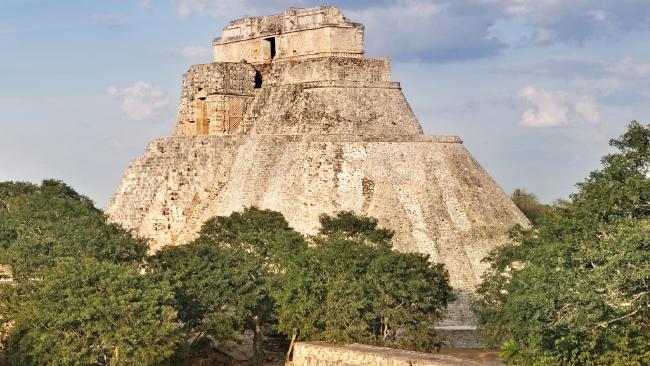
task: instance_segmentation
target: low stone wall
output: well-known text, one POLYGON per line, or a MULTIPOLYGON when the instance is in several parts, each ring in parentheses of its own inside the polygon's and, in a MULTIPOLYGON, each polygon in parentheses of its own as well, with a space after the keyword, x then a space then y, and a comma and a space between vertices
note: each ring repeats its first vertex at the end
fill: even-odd
POLYGON ((342 346, 319 342, 300 342, 295 345, 292 359, 286 366, 462 366, 480 365, 480 363, 445 355, 422 353, 356 344, 342 346))
POLYGON ((469 325, 449 326, 443 326, 445 325, 435 327, 437 332, 438 332, 446 339, 443 343, 444 347, 454 348, 477 349, 485 348, 485 343, 479 336, 476 326, 469 325))

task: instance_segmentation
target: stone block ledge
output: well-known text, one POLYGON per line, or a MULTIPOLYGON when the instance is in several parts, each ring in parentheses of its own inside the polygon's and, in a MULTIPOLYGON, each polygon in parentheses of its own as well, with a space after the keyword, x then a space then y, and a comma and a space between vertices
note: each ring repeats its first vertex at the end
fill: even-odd
POLYGON ((214 142, 226 142, 243 138, 250 139, 272 140, 296 142, 394 142, 419 143, 463 144, 463 142, 458 136, 450 135, 367 135, 361 134, 357 135, 337 134, 316 134, 312 135, 302 134, 252 134, 248 135, 219 135, 197 136, 177 136, 166 138, 154 139, 149 144, 151 149, 161 144, 177 142, 178 143, 193 143, 206 144, 214 142))
POLYGON ((359 366, 468 366, 481 365, 477 362, 434 353, 424 353, 357 344, 345 345, 337 345, 321 342, 300 342, 295 344, 292 360, 286 366, 328 366, 332 365, 359 366))

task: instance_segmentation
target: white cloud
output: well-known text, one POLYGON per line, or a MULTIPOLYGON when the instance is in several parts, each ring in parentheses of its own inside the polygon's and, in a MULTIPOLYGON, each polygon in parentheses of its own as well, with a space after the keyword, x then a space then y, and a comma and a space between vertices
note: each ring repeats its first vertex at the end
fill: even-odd
POLYGON ((580 93, 593 94, 603 97, 609 96, 628 90, 633 89, 634 85, 632 82, 615 77, 607 77, 603 78, 595 78, 577 79, 570 82, 571 86, 580 93))
MULTIPOLYGON (((263 1, 247 0, 174 0, 176 7, 178 17, 183 19, 193 15, 206 15, 219 18, 239 18, 245 15, 264 15, 285 10, 288 6, 286 1, 278 0, 267 0, 263 1)), ((303 0, 295 1, 290 5, 298 7, 305 5, 303 0)))
POLYGON ((148 9, 151 8, 152 2, 152 0, 138 0, 138 6, 144 9, 148 9))
POLYGON ((187 17, 193 13, 200 13, 204 12, 208 4, 208 0, 177 0, 177 10, 179 17, 183 18, 187 17))
POLYGON ((623 77, 642 78, 650 77, 650 62, 639 62, 629 57, 626 57, 613 65, 609 69, 609 71, 615 74, 619 75, 623 77))
POLYGON ((478 58, 498 53, 506 44, 492 36, 492 27, 499 16, 499 9, 487 3, 463 0, 456 1, 408 0, 395 0, 388 3, 369 3, 367 7, 354 10, 345 10, 344 14, 353 21, 363 23, 366 27, 366 50, 371 55, 388 55, 397 60, 418 60, 438 62, 478 58))
POLYGON ((595 102, 590 96, 572 94, 562 91, 548 91, 528 86, 518 91, 517 97, 527 105, 521 117, 521 125, 528 127, 552 127, 564 125, 569 123, 588 122, 594 123, 600 121, 600 115, 595 102))
POLYGON ((584 120, 588 122, 593 123, 600 121, 600 114, 594 101, 592 98, 585 96, 578 97, 573 106, 577 115, 584 120))
POLYGON ((167 96, 159 89, 152 86, 149 82, 143 81, 137 81, 134 85, 121 89, 114 86, 109 87, 107 91, 108 95, 121 100, 121 107, 129 119, 134 120, 146 120, 158 116, 164 108, 168 106, 169 102, 167 96))
MULTIPOLYGON (((589 39, 605 36, 619 37, 627 32, 648 30, 650 26, 648 19, 650 15, 650 3, 646 0, 628 0, 624 1, 596 0, 569 1, 563 0, 491 0, 495 6, 503 6, 507 15, 521 17, 531 26, 536 28, 538 35, 543 33, 542 39, 548 43, 557 41, 580 44, 589 39)), ((539 37, 530 38, 531 44, 539 43, 539 37)))
POLYGON ((596 10, 591 10, 586 13, 594 19, 594 20, 601 21, 608 19, 608 14, 607 12, 603 10, 595 9, 596 10))
POLYGON ((212 62, 213 53, 213 49, 209 47, 191 46, 187 46, 180 49, 168 49, 163 51, 163 54, 168 55, 179 57, 185 59, 194 63, 205 63, 212 62))
POLYGON ((497 66, 497 70, 504 73, 527 74, 554 78, 567 82, 574 93, 607 97, 623 93, 639 94, 646 88, 644 84, 650 77, 650 61, 635 59, 629 57, 619 58, 605 58, 583 54, 568 54, 566 55, 556 55, 534 60, 519 61, 497 66))

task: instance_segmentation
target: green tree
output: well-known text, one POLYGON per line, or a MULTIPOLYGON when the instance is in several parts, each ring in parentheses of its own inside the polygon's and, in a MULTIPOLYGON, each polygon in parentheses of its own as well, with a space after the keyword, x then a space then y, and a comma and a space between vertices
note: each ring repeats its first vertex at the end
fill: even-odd
POLYGON ((11 364, 20 365, 110 365, 146 365, 160 364, 174 352, 182 336, 172 304, 173 293, 167 283, 153 280, 150 276, 141 274, 138 267, 142 263, 147 247, 143 241, 134 239, 123 229, 107 222, 102 212, 93 206, 91 201, 60 181, 46 180, 40 185, 18 182, 0 182, 0 263, 4 272, 8 268, 13 278, 13 282, 0 285, 0 315, 5 356, 11 364))
POLYGON ((170 305, 173 294, 168 285, 154 280, 151 276, 143 275, 135 268, 89 259, 77 260, 65 258, 56 260, 53 267, 41 272, 43 279, 30 281, 19 286, 2 286, 0 290, 4 301, 9 304, 13 322, 11 331, 7 340, 7 355, 9 363, 16 365, 159 365, 173 354, 182 338, 181 331, 176 320, 176 312, 170 305))
POLYGON ((491 266, 478 290, 480 298, 476 305, 480 327, 487 338, 496 343, 504 341, 503 353, 510 364, 623 365, 650 365, 650 216, 650 126, 632 122, 625 134, 609 142, 617 151, 602 158, 602 168, 591 173, 584 182, 579 183, 569 205, 557 205, 549 210, 534 228, 513 230, 514 243, 496 249, 487 259, 491 266))
POLYGON ((250 207, 226 217, 216 217, 209 220, 203 225, 197 239, 186 247, 165 249, 152 260, 154 267, 162 268, 166 272, 164 275, 176 288, 178 310, 182 319, 191 331, 216 339, 227 339, 228 335, 242 326, 253 331, 253 341, 254 365, 262 365, 264 357, 262 344, 265 326, 272 324, 274 318, 271 288, 275 280, 286 273, 290 258, 306 250, 307 244, 302 235, 293 230, 281 214, 277 212, 250 207))
POLYGON ((440 340, 433 331, 433 324, 443 316, 447 303, 453 299, 447 273, 442 265, 429 263, 427 255, 400 253, 391 249, 392 232, 378 227, 376 219, 358 216, 350 212, 342 212, 332 216, 322 215, 320 236, 313 238, 314 246, 294 257, 284 276, 278 278, 274 293, 278 323, 276 328, 294 339, 307 340, 320 340, 338 343, 358 342, 429 351, 439 348, 440 340))
POLYGON ((232 339, 235 332, 244 328, 245 320, 249 314, 248 305, 255 302, 258 296, 258 285, 251 275, 250 260, 245 253, 237 253, 231 249, 225 249, 213 244, 202 241, 195 241, 185 245, 164 247, 148 260, 152 275, 160 280, 170 282, 175 294, 174 305, 178 312, 178 317, 193 346, 203 341, 220 341, 232 339))
POLYGON ((336 237, 363 240, 372 245, 388 245, 390 248, 390 243, 395 233, 389 229, 379 227, 377 218, 365 216, 360 216, 351 211, 339 211, 333 216, 324 214, 319 217, 320 226, 319 235, 326 237, 336 237))
POLYGON ((67 257, 80 259, 89 258, 116 263, 136 263, 143 260, 147 247, 144 241, 134 239, 127 232, 117 225, 108 223, 102 211, 94 207, 91 200, 77 193, 63 182, 52 180, 44 180, 40 186, 24 183, 0 182, 0 264, 9 265, 16 279, 33 277, 41 269, 51 267, 57 258, 67 257))
POLYGON ((543 214, 549 209, 549 205, 541 204, 538 200, 536 195, 528 192, 520 188, 514 190, 511 196, 511 198, 515 204, 529 220, 533 223, 537 223, 543 214))

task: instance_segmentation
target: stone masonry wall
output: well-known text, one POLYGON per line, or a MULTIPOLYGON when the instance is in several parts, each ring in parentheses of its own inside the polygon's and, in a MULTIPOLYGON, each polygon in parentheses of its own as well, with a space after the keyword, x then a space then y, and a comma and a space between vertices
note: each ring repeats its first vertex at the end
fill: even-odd
POLYGON ((182 92, 174 135, 192 135, 222 134, 233 133, 242 122, 247 108, 254 96, 256 71, 252 65, 244 63, 213 63, 209 64, 193 65, 183 77, 182 92))
POLYGON ((421 134, 421 127, 397 83, 383 82, 370 83, 352 82, 314 82, 272 87, 257 96, 253 103, 258 103, 260 107, 258 111, 250 111, 250 117, 243 132, 253 134, 342 134, 395 135, 421 134))
POLYGON ((183 89, 174 136, 218 135, 238 133, 251 134, 358 134, 422 134, 421 127, 401 91, 399 83, 390 82, 389 59, 356 59, 333 57, 326 57, 300 61, 288 61, 273 63, 264 74, 264 79, 257 90, 255 82, 257 70, 248 63, 217 63, 193 66, 183 78, 183 89))
POLYGON ((468 366, 481 365, 476 362, 444 355, 434 354, 429 354, 356 344, 342 346, 319 342, 300 342, 295 344, 292 360, 286 366, 468 366))
POLYGON ((271 60, 302 59, 313 57, 332 56, 339 56, 359 58, 363 55, 363 26, 357 23, 353 23, 344 18, 340 10, 332 7, 315 7, 302 9, 293 8, 279 15, 274 15, 258 17, 247 17, 230 22, 224 30, 223 36, 214 40, 214 61, 219 62, 238 62, 243 60, 254 64, 270 62, 271 60))
POLYGON ((368 58, 360 59, 336 57, 325 57, 306 60, 296 61, 285 61, 273 64, 271 72, 265 81, 265 86, 271 86, 313 82, 326 81, 376 82, 386 82, 390 81, 390 63, 388 58, 368 58))

